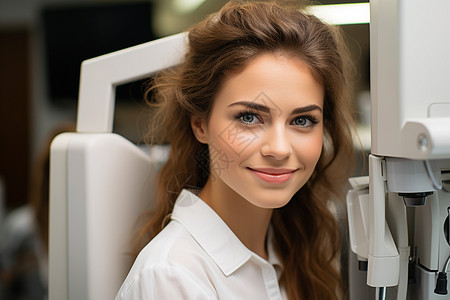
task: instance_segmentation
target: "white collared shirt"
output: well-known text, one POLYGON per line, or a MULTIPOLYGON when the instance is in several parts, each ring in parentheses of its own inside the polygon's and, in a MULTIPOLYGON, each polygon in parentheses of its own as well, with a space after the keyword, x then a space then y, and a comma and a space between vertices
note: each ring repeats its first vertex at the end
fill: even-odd
POLYGON ((128 299, 245 299, 287 299, 285 292, 280 290, 278 283, 278 275, 276 270, 281 271, 281 265, 274 252, 269 237, 268 252, 268 262, 244 246, 218 215, 204 202, 190 191, 183 190, 176 201, 169 224, 141 251, 117 295, 115 300, 128 299))

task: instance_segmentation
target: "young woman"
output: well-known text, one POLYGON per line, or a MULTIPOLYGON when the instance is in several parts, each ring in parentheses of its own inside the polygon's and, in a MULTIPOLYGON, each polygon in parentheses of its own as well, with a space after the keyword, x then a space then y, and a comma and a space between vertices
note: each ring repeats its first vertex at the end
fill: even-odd
POLYGON ((328 207, 329 202, 342 196, 352 160, 352 128, 343 45, 336 29, 322 23, 316 18, 294 9, 267 2, 255 3, 230 3, 204 21, 190 29, 188 50, 183 64, 158 76, 153 89, 155 94, 154 117, 150 132, 150 143, 169 143, 171 147, 170 157, 160 171, 157 186, 157 208, 140 232, 141 241, 149 242, 140 253, 118 294, 116 299, 341 299, 343 294, 338 264, 339 240, 339 227, 328 207))

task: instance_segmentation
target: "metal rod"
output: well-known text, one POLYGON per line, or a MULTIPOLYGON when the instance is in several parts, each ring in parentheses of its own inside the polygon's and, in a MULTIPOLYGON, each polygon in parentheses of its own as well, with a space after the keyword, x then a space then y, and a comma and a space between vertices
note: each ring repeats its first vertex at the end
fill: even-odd
POLYGON ((450 264, 450 257, 448 257, 448 258, 445 265, 443 272, 444 273, 445 273, 449 272, 448 268, 450 264))
POLYGON ((377 287, 376 290, 376 295, 375 299, 378 300, 386 300, 386 287, 377 287))
POLYGON ((447 218, 447 241, 450 245, 450 207, 448 207, 447 210, 448 217, 447 218))

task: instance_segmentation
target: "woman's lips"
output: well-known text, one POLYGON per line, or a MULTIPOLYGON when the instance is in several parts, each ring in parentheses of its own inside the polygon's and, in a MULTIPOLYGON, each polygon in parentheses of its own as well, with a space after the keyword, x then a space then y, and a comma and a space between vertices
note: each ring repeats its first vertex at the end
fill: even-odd
POLYGON ((297 169, 289 169, 263 168, 248 168, 251 172, 259 178, 269 183, 283 183, 288 181, 297 169))

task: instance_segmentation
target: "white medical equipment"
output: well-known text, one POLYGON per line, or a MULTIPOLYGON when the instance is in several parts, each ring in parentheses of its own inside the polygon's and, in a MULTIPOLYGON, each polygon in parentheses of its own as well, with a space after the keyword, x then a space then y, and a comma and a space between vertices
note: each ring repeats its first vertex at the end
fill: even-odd
POLYGON ((183 33, 126 49, 85 61, 82 65, 80 87, 77 126, 77 133, 65 133, 56 137, 51 146, 50 177, 50 230, 49 253, 49 300, 80 299, 113 299, 131 266, 133 258, 130 254, 131 250, 131 238, 135 232, 137 219, 142 212, 149 207, 152 184, 158 162, 135 145, 119 135, 112 133, 115 93, 115 89, 117 85, 148 77, 155 72, 181 63, 184 57, 186 35, 183 33))
MULTIPOLYGON (((448 282, 444 280, 450 271, 450 196, 448 183, 450 179, 450 92, 449 88, 450 52, 450 17, 450 1, 444 0, 427 1, 415 0, 371 0, 370 38, 371 42, 371 125, 372 141, 369 159, 369 177, 354 178, 350 180, 352 187, 347 196, 351 249, 367 269, 367 285, 376 288, 375 299, 420 300, 450 299, 448 282)), ((350 300, 361 300, 360 296, 351 293, 350 300)))

